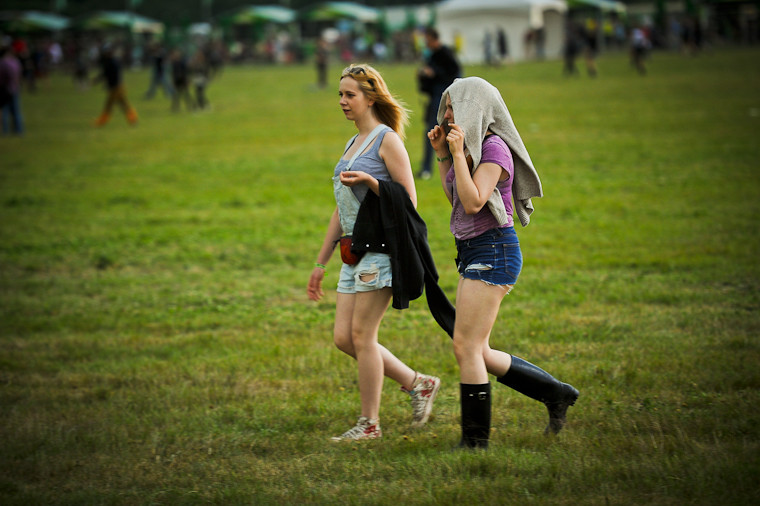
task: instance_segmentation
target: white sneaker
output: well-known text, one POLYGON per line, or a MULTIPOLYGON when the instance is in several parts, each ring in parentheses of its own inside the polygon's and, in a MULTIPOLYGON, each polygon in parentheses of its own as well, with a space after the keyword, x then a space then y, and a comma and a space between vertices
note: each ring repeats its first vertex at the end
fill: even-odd
POLYGON ((380 425, 378 420, 373 420, 361 415, 358 419, 357 424, 351 429, 339 436, 332 437, 331 440, 335 442, 346 441, 352 441, 367 440, 379 438, 382 436, 380 425))
POLYGON ((415 428, 423 426, 427 421, 432 411, 433 404, 441 383, 440 378, 418 373, 414 382, 411 391, 402 386, 401 390, 406 392, 410 395, 413 412, 413 420, 411 426, 415 428))

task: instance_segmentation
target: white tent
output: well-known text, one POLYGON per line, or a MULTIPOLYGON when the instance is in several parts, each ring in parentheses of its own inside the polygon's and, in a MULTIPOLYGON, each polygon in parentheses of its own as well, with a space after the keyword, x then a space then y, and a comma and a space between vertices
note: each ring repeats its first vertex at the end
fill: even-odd
POLYGON ((481 63, 487 60, 486 45, 496 58, 499 54, 497 40, 499 31, 503 32, 507 41, 508 57, 515 61, 538 55, 548 58, 555 58, 561 55, 564 39, 564 15, 567 10, 567 2, 563 0, 445 0, 439 4, 437 11, 437 27, 444 43, 459 50, 459 58, 462 63, 481 63), (542 34, 539 37, 540 43, 536 44, 537 36, 533 36, 532 42, 526 42, 527 36, 531 31, 542 34))

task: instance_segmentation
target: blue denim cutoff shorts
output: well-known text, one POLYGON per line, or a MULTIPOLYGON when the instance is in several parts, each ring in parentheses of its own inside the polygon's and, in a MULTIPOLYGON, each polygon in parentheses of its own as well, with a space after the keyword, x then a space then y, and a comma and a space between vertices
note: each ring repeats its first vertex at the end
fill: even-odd
POLYGON ((518 239, 514 227, 491 229, 474 238, 456 241, 458 255, 456 261, 460 276, 467 279, 480 280, 488 284, 497 285, 515 285, 521 269, 523 261, 518 239))
POLYGON ((367 252, 356 265, 348 265, 344 263, 341 269, 338 283, 337 292, 342 293, 353 294, 359 292, 368 292, 392 286, 392 276, 390 255, 383 253, 367 252), (360 280, 362 276, 372 275, 377 274, 373 279, 367 282, 360 280))

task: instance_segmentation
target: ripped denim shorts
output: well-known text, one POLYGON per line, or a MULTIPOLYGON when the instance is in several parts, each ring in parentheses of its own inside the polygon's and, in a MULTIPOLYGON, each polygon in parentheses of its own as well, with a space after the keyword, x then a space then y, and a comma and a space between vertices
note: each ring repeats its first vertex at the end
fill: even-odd
POLYGON ((343 264, 340 273, 337 290, 340 293, 353 294, 359 292, 368 292, 392 286, 392 276, 390 255, 382 253, 367 252, 356 265, 343 264))
POLYGON ((456 241, 458 255, 456 261, 459 274, 463 278, 483 281, 488 284, 497 285, 515 285, 522 267, 522 256, 518 239, 514 227, 491 229, 474 238, 456 241))

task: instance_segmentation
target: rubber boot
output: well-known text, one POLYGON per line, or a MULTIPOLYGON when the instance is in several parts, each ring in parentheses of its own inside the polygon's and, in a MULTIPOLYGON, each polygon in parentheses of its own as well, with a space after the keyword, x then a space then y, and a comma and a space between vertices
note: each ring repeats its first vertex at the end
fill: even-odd
POLYGON ((578 390, 568 384, 559 381, 542 369, 518 357, 512 356, 512 363, 506 374, 496 380, 501 383, 527 396, 544 403, 549 413, 549 422, 545 430, 546 434, 552 433, 556 434, 560 432, 566 422, 567 409, 575 403, 579 396, 578 390))
POLYGON ((460 448, 488 448, 491 420, 491 383, 481 384, 460 384, 461 421, 462 431, 462 438, 459 445, 460 448))

